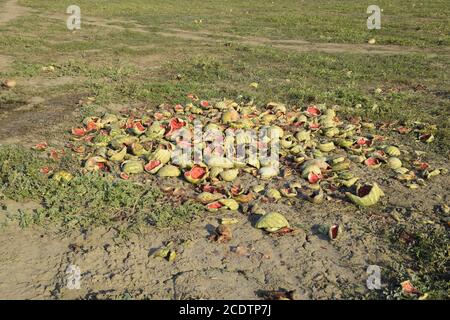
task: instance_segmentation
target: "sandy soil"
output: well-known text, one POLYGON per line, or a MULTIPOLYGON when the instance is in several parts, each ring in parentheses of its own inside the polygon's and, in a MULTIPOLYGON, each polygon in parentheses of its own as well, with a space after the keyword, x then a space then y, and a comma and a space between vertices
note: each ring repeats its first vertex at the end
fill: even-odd
POLYGON ((20 6, 17 0, 8 0, 3 4, 2 9, 0 12, 0 25, 5 24, 21 16, 25 15, 31 11, 28 8, 20 6))

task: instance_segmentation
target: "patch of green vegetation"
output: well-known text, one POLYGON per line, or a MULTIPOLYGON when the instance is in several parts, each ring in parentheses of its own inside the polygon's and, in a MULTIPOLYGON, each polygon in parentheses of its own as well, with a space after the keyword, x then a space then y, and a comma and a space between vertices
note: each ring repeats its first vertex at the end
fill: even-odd
MULTIPOLYGON (((389 44, 427 46, 444 46, 450 44, 448 17, 449 9, 446 0, 436 0, 424 3, 418 2, 414 4, 407 0, 390 1, 380 0, 376 3, 382 10, 382 28, 378 30, 368 30, 366 24, 368 4, 347 0, 337 2, 332 0, 307 0, 299 2, 290 0, 268 1, 251 0, 247 1, 233 0, 222 2, 211 0, 193 0, 188 2, 177 0, 160 1, 152 0, 132 0, 124 2, 113 2, 78 0, 77 5, 81 7, 81 15, 98 16, 107 19, 121 19, 123 23, 138 22, 142 27, 150 29, 158 28, 164 30, 171 28, 179 28, 191 30, 204 30, 235 35, 296 39, 304 39, 320 42, 338 42, 365 43, 371 37, 376 36, 378 43, 389 44)), ((50 12, 63 14, 67 5, 66 1, 22 0, 21 3, 47 14, 50 12)), ((109 21, 115 24, 119 21, 109 21)))
MULTIPOLYGON (((448 299, 450 292, 450 276, 448 272, 448 268, 450 260, 450 240, 446 231, 441 228, 437 228, 432 225, 427 227, 417 228, 413 234, 414 238, 413 242, 409 244, 394 241, 394 246, 399 245, 401 250, 404 250, 411 260, 409 266, 413 271, 412 281, 417 289, 421 292, 425 293, 429 293, 431 299, 448 299)), ((398 234, 405 231, 401 228, 396 230, 394 240, 398 239, 398 234)), ((403 272, 404 278, 408 272, 403 272)))
POLYGON ((29 227, 37 221, 36 217, 35 216, 32 212, 25 210, 20 209, 18 212, 17 217, 19 226, 24 229, 25 228, 29 227))
POLYGON ((40 157, 24 148, 12 146, 0 146, 0 180, 1 184, 0 193, 9 198, 16 201, 20 201, 29 198, 35 198, 44 195, 46 191, 46 187, 48 178, 40 172, 40 169, 48 165, 48 161, 44 158, 40 157))
POLYGON ((1 193, 4 197, 18 201, 33 199, 39 201, 43 207, 32 212, 20 211, 18 217, 20 227, 27 227, 34 223, 39 224, 47 224, 52 223, 65 227, 76 227, 87 228, 95 226, 111 226, 123 231, 139 231, 144 225, 154 225, 160 227, 172 227, 188 221, 201 210, 200 205, 188 202, 178 206, 173 206, 163 196, 159 189, 149 184, 140 184, 94 173, 81 175, 74 172, 74 178, 67 182, 59 182, 48 177, 40 172, 40 168, 48 164, 53 166, 57 170, 70 168, 70 159, 63 160, 59 163, 50 163, 41 157, 37 153, 21 147, 4 146, 0 148, 0 171, 1 193))
POLYGON ((188 201, 182 205, 178 206, 156 206, 153 211, 147 215, 147 220, 159 227, 163 227, 164 228, 182 224, 183 223, 190 220, 194 213, 203 211, 205 209, 197 203, 188 201))
POLYGON ((84 77, 92 79, 107 79, 112 81, 116 81, 118 80, 136 73, 136 69, 132 65, 114 66, 112 62, 109 64, 91 64, 81 60, 71 59, 61 64, 55 64, 55 71, 52 73, 42 71, 42 67, 49 65, 47 64, 18 62, 14 64, 14 70, 0 73, 3 77, 33 77, 37 76, 58 77, 68 76, 77 77, 84 77))
POLYGON ((444 299, 446 300, 450 298, 450 276, 448 271, 448 267, 450 262, 450 240, 448 236, 448 232, 441 226, 427 225, 414 225, 399 225, 389 231, 387 235, 391 242, 391 246, 394 251, 398 253, 398 261, 384 267, 382 273, 382 283, 387 284, 386 288, 380 291, 374 290, 365 298, 376 299, 417 299, 419 296, 427 294, 427 299, 444 299), (412 284, 420 293, 419 295, 406 295, 402 293, 401 282, 409 280, 412 284), (400 239, 406 235, 407 241, 401 240, 400 239))
POLYGON ((87 104, 80 107, 79 114, 80 112, 79 118, 80 122, 84 119, 88 117, 99 116, 101 116, 101 114, 98 110, 98 105, 93 103, 94 104, 87 104))

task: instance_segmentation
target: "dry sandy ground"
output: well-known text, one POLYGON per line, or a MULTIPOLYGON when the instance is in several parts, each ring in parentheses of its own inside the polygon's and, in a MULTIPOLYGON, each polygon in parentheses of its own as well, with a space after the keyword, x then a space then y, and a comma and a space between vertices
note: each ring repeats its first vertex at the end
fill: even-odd
POLYGON ((233 240, 227 244, 218 244, 207 240, 209 230, 218 223, 214 217, 209 216, 188 226, 185 230, 177 232, 152 230, 147 234, 119 243, 114 243, 114 233, 102 229, 79 235, 57 235, 49 231, 25 230, 9 227, 1 233, 1 242, 8 244, 1 247, 0 253, 3 258, 0 280, 0 291, 2 298, 120 298, 127 292, 134 298, 182 299, 187 298, 226 299, 255 299, 264 290, 283 288, 296 289, 301 298, 340 298, 342 285, 346 283, 364 283, 366 259, 371 255, 363 247, 364 253, 354 255, 355 251, 331 244, 317 236, 306 237, 305 233, 275 239, 252 227, 244 216, 240 216, 241 223, 233 227, 233 240), (167 240, 173 240, 179 253, 175 262, 171 263, 150 255, 167 240), (82 273, 80 290, 70 290, 65 285, 67 267, 72 264, 79 266, 82 273))

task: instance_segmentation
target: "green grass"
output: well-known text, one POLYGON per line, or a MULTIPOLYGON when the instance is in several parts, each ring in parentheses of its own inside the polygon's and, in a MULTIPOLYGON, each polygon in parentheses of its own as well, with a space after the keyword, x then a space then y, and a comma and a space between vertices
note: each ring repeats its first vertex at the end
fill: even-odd
POLYGON ((35 224, 44 225, 56 224, 64 228, 89 228, 97 226, 107 226, 116 228, 122 232, 131 231, 137 232, 146 226, 153 225, 159 227, 177 226, 192 219, 195 214, 202 211, 199 205, 189 202, 174 208, 170 203, 170 199, 166 199, 158 188, 150 184, 140 184, 113 178, 109 176, 104 177, 97 174, 88 174, 82 175, 75 171, 73 180, 64 183, 56 181, 41 173, 40 169, 44 166, 48 165, 56 171, 71 168, 72 171, 78 167, 68 155, 59 162, 50 162, 35 152, 21 147, 3 146, 0 150, 0 196, 18 201, 33 199, 41 204, 42 208, 32 211, 19 211, 17 218, 20 226, 25 227, 35 224))
MULTIPOLYGON (((372 3, 356 2, 351 0, 335 1, 330 0, 302 1, 281 0, 275 1, 259 1, 255 0, 245 1, 235 0, 223 2, 198 0, 186 2, 177 0, 159 1, 152 1, 133 0, 125 2, 117 1, 96 1, 80 0, 76 3, 81 9, 82 16, 97 16, 106 19, 119 19, 138 23, 150 29, 180 28, 194 30, 206 30, 236 35, 257 36, 276 38, 304 39, 320 42, 341 42, 360 43, 375 35, 380 43, 389 44, 428 46, 444 46, 450 44, 449 29, 449 20, 450 10, 445 0, 436 0, 429 2, 413 2, 405 0, 393 1, 381 0, 376 3, 383 9, 382 18, 382 30, 370 31, 366 28, 367 8, 372 3), (201 25, 194 22, 202 18, 201 25)), ((33 0, 22 0, 21 3, 31 6, 41 12, 63 14, 71 2, 64 0, 55 1, 33 0)))
POLYGON ((50 164, 48 160, 37 155, 31 156, 31 152, 19 147, 9 146, 0 146, 0 171, 1 193, 8 198, 18 201, 21 201, 28 198, 36 198, 43 195, 45 192, 45 186, 48 179, 40 171, 41 168, 50 164))
POLYGON ((450 277, 448 271, 448 262, 450 259, 450 240, 447 232, 443 227, 434 225, 423 225, 417 223, 413 224, 396 226, 388 231, 386 236, 391 242, 391 250, 398 253, 396 262, 382 268, 382 281, 385 285, 382 291, 372 290, 366 298, 375 299, 417 299, 419 295, 428 294, 427 299, 435 299, 448 300, 450 292, 450 277), (413 285, 420 293, 418 296, 414 295, 405 295, 401 289, 401 282, 410 280, 413 285), (413 241, 409 243, 399 240, 403 232, 407 232, 412 237, 413 241))

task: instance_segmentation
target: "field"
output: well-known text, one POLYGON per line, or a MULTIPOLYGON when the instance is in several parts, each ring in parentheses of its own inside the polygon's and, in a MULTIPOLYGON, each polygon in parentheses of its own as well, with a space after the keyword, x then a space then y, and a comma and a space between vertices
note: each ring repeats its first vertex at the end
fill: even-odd
POLYGON ((127 109, 155 114, 163 105, 187 104, 191 93, 206 101, 230 99, 255 102, 259 107, 273 101, 300 108, 313 104, 338 105, 341 118, 363 120, 385 129, 382 133, 390 143, 435 168, 450 170, 450 8, 447 1, 377 1, 383 10, 381 30, 367 30, 367 2, 314 0, 242 1, 182 0, 76 1, 81 10, 81 30, 68 31, 66 9, 73 1, 0 0, 0 80, 13 79, 18 83, 12 90, 0 87, 0 299, 262 299, 277 290, 294 292, 301 299, 449 299, 449 174, 442 174, 426 181, 419 189, 410 189, 386 169, 358 171, 359 176, 378 181, 386 195, 378 205, 363 209, 345 201, 326 201, 319 205, 304 200, 269 202, 265 206, 283 213, 297 232, 276 237, 254 228, 254 218, 244 210, 208 212, 196 202, 184 201, 165 191, 174 186, 181 190, 183 199, 193 198, 193 189, 182 179, 140 178, 117 182, 107 177, 81 174, 80 163, 68 152, 54 163, 42 152, 33 151, 33 146, 45 141, 51 148, 62 149, 71 138, 70 128, 77 127, 84 118, 127 109), (240 221, 232 226, 233 238, 226 244, 208 240, 222 217, 234 217, 240 221), (47 165, 70 171, 74 178, 66 187, 44 177, 38 170, 47 165), (414 128, 419 122, 433 133, 434 140, 427 144, 412 133, 401 134, 393 128, 414 128), (71 289, 64 285, 69 265, 80 266, 81 288, 71 289), (381 267, 381 289, 369 290, 366 284, 370 264, 381 267), (174 261, 155 258, 154 253, 169 242, 178 255, 174 261), (345 229, 339 241, 330 241, 323 227, 337 223, 345 229), (405 280, 411 282, 417 292, 405 292, 405 280))

